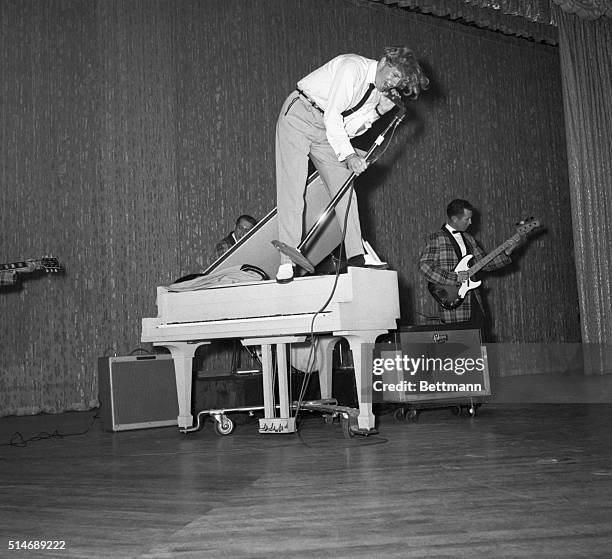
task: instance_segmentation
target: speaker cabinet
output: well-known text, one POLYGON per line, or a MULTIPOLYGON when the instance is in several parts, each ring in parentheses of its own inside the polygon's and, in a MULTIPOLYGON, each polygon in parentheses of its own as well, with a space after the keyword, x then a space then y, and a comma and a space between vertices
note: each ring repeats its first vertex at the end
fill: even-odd
POLYGON ((100 412, 104 430, 117 431, 177 425, 178 405, 173 358, 169 355, 144 355, 142 356, 100 357, 98 361, 98 369, 100 412))
POLYGON ((486 347, 481 344, 480 330, 443 325, 436 327, 427 326, 399 328, 399 342, 382 347, 381 358, 395 358, 395 366, 378 378, 382 380, 388 379, 389 390, 378 396, 387 402, 420 402, 462 399, 468 401, 475 397, 491 395, 486 347))

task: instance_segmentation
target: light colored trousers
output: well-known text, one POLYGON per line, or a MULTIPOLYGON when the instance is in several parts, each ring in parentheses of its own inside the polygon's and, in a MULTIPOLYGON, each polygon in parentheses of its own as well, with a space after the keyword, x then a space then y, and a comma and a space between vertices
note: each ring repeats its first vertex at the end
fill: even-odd
MULTIPOLYGON (((343 162, 339 162, 327 139, 322 114, 297 92, 293 92, 284 103, 276 126, 276 171, 277 193, 277 217, 279 229, 279 240, 294 248, 298 246, 302 238, 304 203, 304 196, 308 172, 308 156, 312 160, 331 198, 339 190, 351 173, 343 162)), ((347 259, 364 253, 356 196, 351 188, 351 199, 344 243, 347 259)), ((335 211, 341 229, 343 228, 349 196, 345 194, 336 206, 335 211)), ((281 264, 291 262, 288 256, 281 253, 281 264)))

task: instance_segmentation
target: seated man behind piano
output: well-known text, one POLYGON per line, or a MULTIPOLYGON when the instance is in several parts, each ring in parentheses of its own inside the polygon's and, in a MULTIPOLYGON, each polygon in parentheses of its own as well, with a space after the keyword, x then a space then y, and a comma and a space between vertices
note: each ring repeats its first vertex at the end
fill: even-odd
MULTIPOLYGON (((411 50, 405 47, 387 47, 379 62, 354 54, 339 55, 298 82, 296 90, 289 95, 281 110, 276 129, 276 168, 279 241, 293 248, 298 247, 302 233, 302 217, 304 209, 304 193, 307 176, 307 157, 311 159, 332 197, 352 173, 359 175, 367 168, 367 161, 355 152, 349 138, 361 135, 381 116, 394 106, 388 97, 399 89, 415 100, 423 89, 427 89, 429 82, 411 50)), ((354 193, 343 198, 335 208, 338 219, 342 225, 348 208, 345 242, 348 265, 359 266, 373 264, 364 253, 357 204, 354 193)), ((293 280, 293 265, 289 256, 281 252, 281 262, 276 278, 280 284, 293 280)))
POLYGON ((233 246, 256 225, 257 221, 250 215, 242 214, 244 215, 239 216, 237 220, 233 231, 232 231, 218 243, 215 246, 215 258, 219 258, 233 246))

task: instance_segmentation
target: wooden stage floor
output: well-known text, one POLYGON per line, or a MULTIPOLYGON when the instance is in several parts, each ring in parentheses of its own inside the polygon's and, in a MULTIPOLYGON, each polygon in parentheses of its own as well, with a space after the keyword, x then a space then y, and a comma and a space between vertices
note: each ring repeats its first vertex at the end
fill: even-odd
POLYGON ((454 415, 447 409, 421 412, 418 422, 397 423, 389 412, 380 417, 380 435, 345 440, 339 425, 325 425, 319 415, 307 415, 299 435, 259 435, 255 422, 238 425, 233 435, 219 438, 208 421, 200 432, 184 436, 174 427, 114 433, 104 432, 95 412, 0 418, 0 557, 165 558, 412 558, 503 557, 528 558, 611 557, 612 542, 612 405, 531 405, 525 407, 485 403, 474 418, 454 415), (64 551, 8 551, 8 541, 65 541, 64 551), (7 446, 13 440, 36 438, 23 446, 7 446), (39 438, 41 432, 74 436, 39 438))

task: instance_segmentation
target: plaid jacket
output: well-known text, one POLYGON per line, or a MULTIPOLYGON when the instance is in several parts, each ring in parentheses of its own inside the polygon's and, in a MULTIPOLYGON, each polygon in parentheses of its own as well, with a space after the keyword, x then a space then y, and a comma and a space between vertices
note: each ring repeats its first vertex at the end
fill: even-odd
MULTIPOLYGON (((451 233, 443 226, 441 230, 429 235, 427 242, 420 255, 419 270, 428 282, 444 285, 458 285, 457 274, 453 271, 461 257, 461 250, 451 233)), ((439 306, 439 315, 442 323, 452 323, 468 321, 471 316, 471 297, 466 296, 465 300, 457 309, 447 310, 439 306)), ((472 254, 473 258, 470 263, 472 265, 483 258, 486 254, 479 246, 474 238, 469 234, 464 232, 463 236, 468 254, 472 254)), ((509 256, 502 252, 482 269, 488 271, 503 267, 511 262, 509 256)), ((469 293, 474 293, 482 309, 482 300, 477 288, 469 293)))

